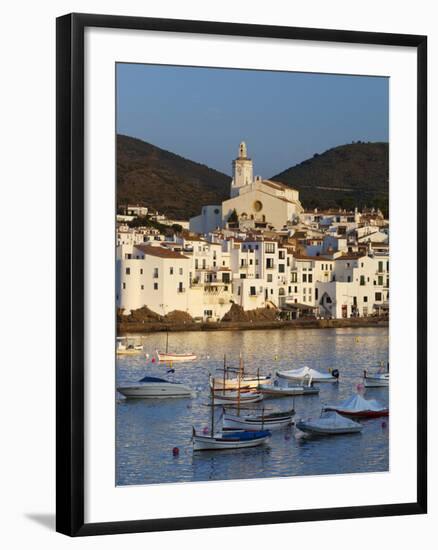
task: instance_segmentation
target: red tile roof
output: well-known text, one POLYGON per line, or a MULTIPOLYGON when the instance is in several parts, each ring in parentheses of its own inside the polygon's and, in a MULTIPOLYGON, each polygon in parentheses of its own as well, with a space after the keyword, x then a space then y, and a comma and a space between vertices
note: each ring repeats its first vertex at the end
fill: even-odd
POLYGON ((175 259, 189 259, 188 257, 180 253, 160 246, 156 246, 139 244, 134 247, 141 250, 144 254, 159 257, 166 259, 168 258, 170 259, 174 258, 175 259))

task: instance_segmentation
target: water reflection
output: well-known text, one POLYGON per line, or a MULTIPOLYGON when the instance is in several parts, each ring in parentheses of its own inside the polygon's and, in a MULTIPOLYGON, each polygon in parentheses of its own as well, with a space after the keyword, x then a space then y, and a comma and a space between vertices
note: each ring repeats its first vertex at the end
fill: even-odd
MULTIPOLYGON (((198 392, 196 399, 148 400, 117 400, 117 485, 252 478, 280 476, 380 471, 388 470, 388 457, 389 421, 378 419, 367 420, 361 434, 339 436, 331 438, 297 438, 294 428, 276 432, 265 446, 226 452, 211 452, 193 453, 191 439, 192 425, 201 430, 210 424, 211 409, 208 405, 208 373, 222 367, 224 351, 230 365, 238 366, 239 352, 243 354, 246 371, 268 374, 280 369, 310 366, 320 370, 337 367, 341 372, 340 384, 323 384, 319 395, 264 400, 265 409, 284 410, 295 406, 297 418, 319 415, 322 404, 332 403, 350 396, 360 381, 363 370, 388 361, 388 331, 384 328, 364 328, 360 329, 289 330, 173 333, 169 335, 169 350, 178 352, 189 351, 198 354, 197 362, 176 365, 174 374, 166 374, 166 366, 151 362, 154 351, 165 347, 166 335, 161 333, 139 336, 144 342, 144 353, 137 356, 119 356, 117 363, 117 384, 135 382, 145 375, 160 376, 187 384, 198 392), (172 452, 173 447, 179 447, 179 454, 175 457, 172 452)), ((388 404, 388 388, 367 389, 366 397, 379 399, 383 404, 388 404)))

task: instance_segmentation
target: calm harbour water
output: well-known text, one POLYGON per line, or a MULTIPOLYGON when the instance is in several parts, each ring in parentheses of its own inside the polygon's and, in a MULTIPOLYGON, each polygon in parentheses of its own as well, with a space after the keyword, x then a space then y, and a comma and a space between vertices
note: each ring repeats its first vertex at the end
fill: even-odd
MULTIPOLYGON (((164 351, 166 342, 165 332, 132 337, 144 344, 144 352, 137 356, 118 356, 117 361, 117 385, 136 382, 145 375, 157 376, 184 383, 198 392, 195 399, 166 399, 126 400, 117 393, 117 449, 116 484, 121 485, 256 478, 385 471, 389 470, 389 420, 380 418, 363 421, 364 427, 362 433, 329 437, 301 437, 294 427, 272 432, 272 436, 266 445, 254 448, 225 451, 193 452, 191 440, 192 425, 199 431, 210 425, 211 407, 204 406, 209 402, 208 374, 223 366, 223 354, 226 353, 229 366, 238 366, 240 351, 244 359, 245 372, 267 374, 280 370, 308 366, 324 371, 330 368, 338 368, 340 372, 340 384, 319 384, 320 395, 270 399, 253 406, 276 410, 296 409, 295 420, 320 414, 322 404, 331 404, 351 396, 360 382, 363 369, 376 367, 381 361, 388 362, 388 328, 347 329, 269 330, 169 333, 169 351, 192 352, 198 355, 196 362, 175 364, 175 374, 166 374, 166 365, 150 362, 156 349, 164 351), (175 446, 179 448, 179 455, 174 458, 172 450, 175 446)), ((388 404, 388 388, 366 389, 365 398, 374 398, 384 404, 388 404)), ((220 408, 216 408, 216 419, 220 418, 220 408)))

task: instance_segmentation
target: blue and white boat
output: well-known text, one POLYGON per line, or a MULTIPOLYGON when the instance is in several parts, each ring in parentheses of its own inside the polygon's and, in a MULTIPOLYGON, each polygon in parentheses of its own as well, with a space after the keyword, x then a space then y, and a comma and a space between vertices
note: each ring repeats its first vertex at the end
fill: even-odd
POLYGON ((198 435, 193 428, 193 445, 194 451, 219 450, 226 450, 252 447, 264 444, 272 434, 269 430, 251 431, 235 431, 227 433, 221 433, 214 435, 198 435))

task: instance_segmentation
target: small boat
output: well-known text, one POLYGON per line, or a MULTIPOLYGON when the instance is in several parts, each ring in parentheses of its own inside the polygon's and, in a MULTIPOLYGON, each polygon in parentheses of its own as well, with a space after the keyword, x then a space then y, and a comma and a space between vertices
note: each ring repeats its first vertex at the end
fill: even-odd
POLYGON ((190 353, 179 354, 175 353, 163 353, 158 351, 156 351, 159 362, 167 362, 171 363, 178 362, 185 362, 192 361, 197 359, 197 355, 190 353))
POLYGON ((226 393, 227 390, 222 389, 218 391, 214 390, 214 399, 216 404, 221 405, 231 405, 240 404, 244 405, 250 403, 260 402, 263 398, 263 394, 259 392, 246 390, 242 391, 229 391, 226 393))
POLYGON ((281 412, 265 413, 263 410, 261 414, 255 414, 235 415, 224 413, 223 418, 223 430, 238 430, 240 429, 257 431, 267 429, 271 430, 278 429, 289 426, 293 423, 292 418, 295 413, 293 409, 289 411, 281 412))
POLYGON ((124 337, 117 337, 116 355, 136 355, 140 353, 143 348, 142 344, 134 344, 129 342, 128 338, 124 337))
POLYGON ((339 373, 338 369, 334 369, 326 373, 324 373, 308 367, 304 367, 302 368, 289 370, 287 371, 278 371, 276 374, 279 378, 283 378, 289 380, 300 382, 305 382, 306 380, 310 380, 316 383, 334 383, 338 382, 339 377, 339 373))
MULTIPOLYGON (((244 375, 240 381, 240 385, 241 389, 250 388, 257 388, 261 382, 266 382, 271 379, 271 375, 259 375, 261 376, 244 375)), ((214 383, 215 389, 223 389, 224 387, 227 389, 237 389, 239 385, 239 381, 238 377, 234 378, 226 378, 224 382, 223 377, 219 377, 210 377, 210 387, 214 383)))
POLYGON ((197 435, 195 429, 193 429, 193 443, 194 451, 219 450, 227 450, 245 448, 258 446, 264 444, 272 434, 269 430, 255 431, 238 431, 226 433, 221 433, 214 435, 197 435))
POLYGON ((389 415, 389 409, 383 406, 377 401, 373 399, 368 400, 358 394, 356 394, 336 405, 331 405, 323 407, 325 411, 334 411, 340 414, 351 417, 366 418, 375 418, 389 415))
POLYGON ((164 379, 149 376, 145 376, 136 384, 121 387, 117 387, 117 391, 127 398, 170 398, 193 397, 194 393, 190 388, 177 382, 170 382, 164 379))
POLYGON ((378 387, 389 387, 389 373, 385 372, 369 373, 364 369, 363 378, 364 382, 364 386, 369 388, 378 387))
POLYGON ((356 433, 361 432, 363 428, 361 424, 343 416, 333 411, 328 412, 323 412, 319 418, 302 419, 296 423, 296 426, 300 431, 314 435, 334 435, 356 433))
POLYGON ((168 348, 169 348, 168 335, 168 331, 166 334, 166 352, 161 352, 157 350, 156 351, 159 362, 166 362, 170 363, 179 362, 185 362, 192 361, 197 359, 196 355, 192 353, 169 353, 168 348))
POLYGON ((263 384, 258 387, 258 390, 262 393, 264 397, 285 397, 301 395, 311 395, 318 394, 320 390, 316 387, 309 385, 298 385, 281 386, 277 383, 271 385, 267 384, 263 384))

